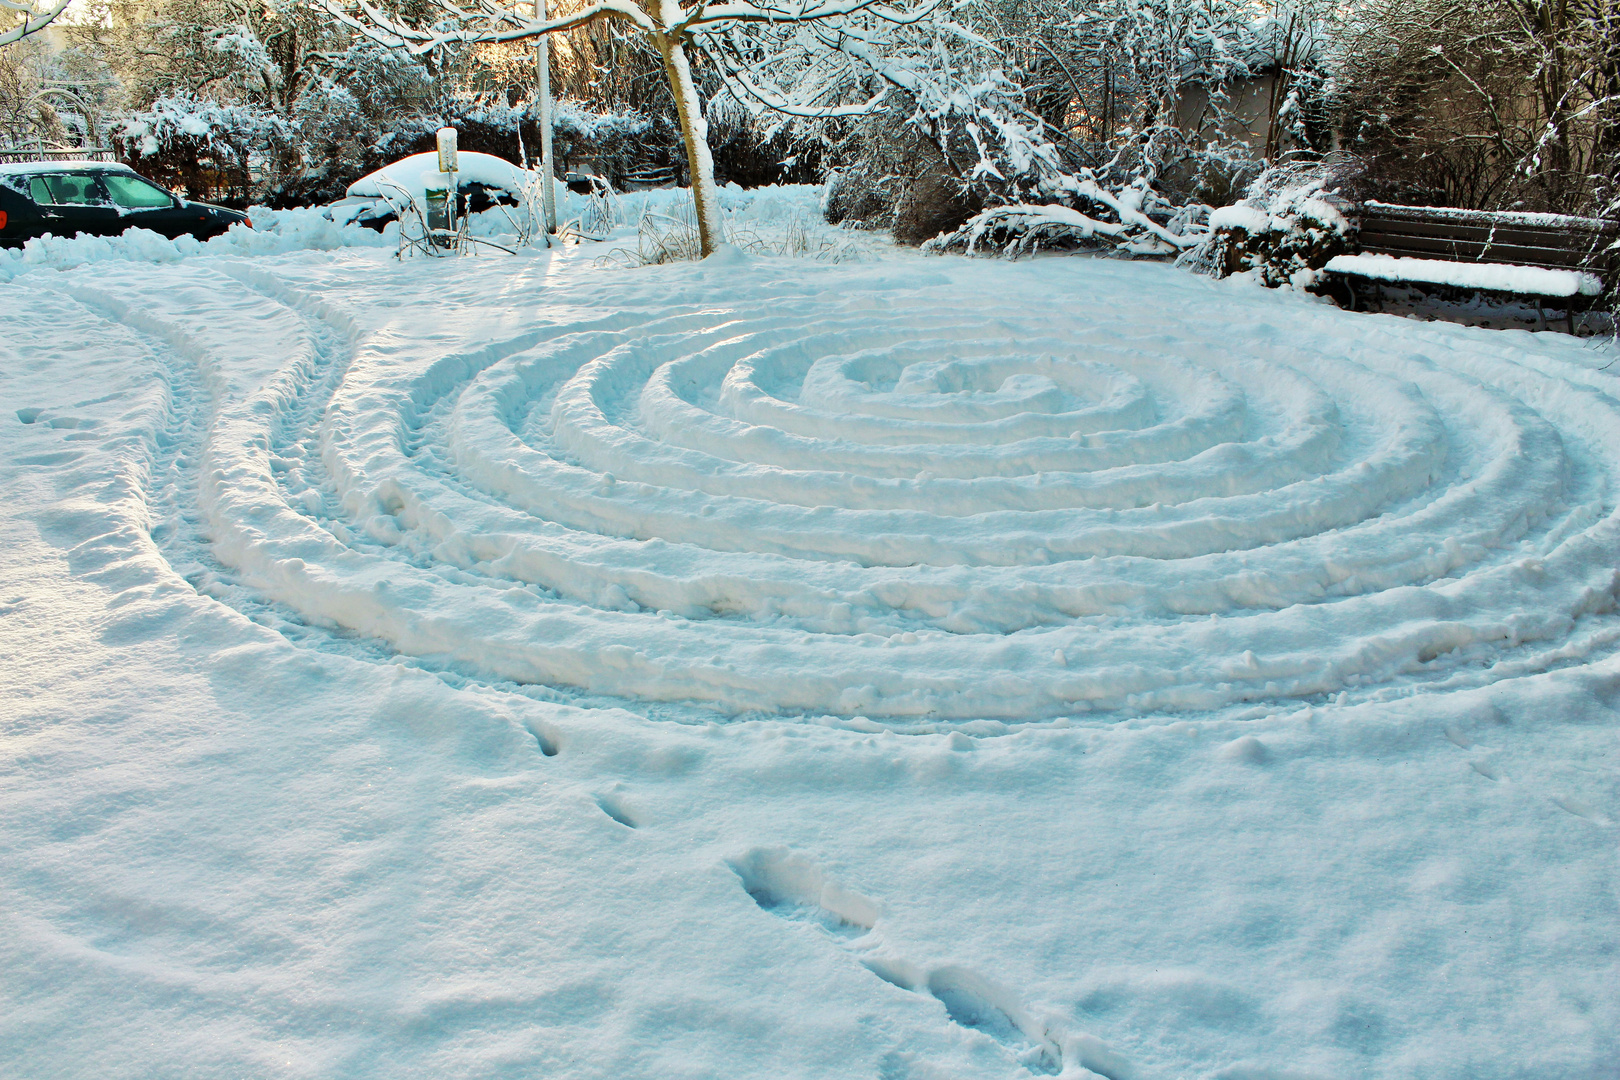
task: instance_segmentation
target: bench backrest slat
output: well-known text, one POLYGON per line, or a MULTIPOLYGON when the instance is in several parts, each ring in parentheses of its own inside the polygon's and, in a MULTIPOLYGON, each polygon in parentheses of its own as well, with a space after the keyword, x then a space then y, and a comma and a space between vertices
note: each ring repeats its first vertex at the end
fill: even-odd
POLYGON ((1471 240, 1458 240, 1435 237, 1413 237, 1363 231, 1359 237, 1360 247, 1366 252, 1451 261, 1528 265, 1559 269, 1576 269, 1607 263, 1600 252, 1591 254, 1588 250, 1499 243, 1488 244, 1471 240))
POLYGON ((1425 222, 1366 215, 1360 219, 1361 232, 1418 237, 1439 237, 1485 243, 1533 247, 1565 248, 1597 252, 1604 250, 1616 239, 1593 230, 1511 226, 1491 227, 1455 224, 1441 221, 1425 222))
POLYGON ((1399 205, 1373 201, 1361 205, 1362 216, 1425 222, 1443 222, 1449 225, 1519 228, 1547 228, 1583 232, 1595 232, 1612 237, 1620 236, 1620 221, 1538 213, 1475 211, 1452 208, 1399 205))

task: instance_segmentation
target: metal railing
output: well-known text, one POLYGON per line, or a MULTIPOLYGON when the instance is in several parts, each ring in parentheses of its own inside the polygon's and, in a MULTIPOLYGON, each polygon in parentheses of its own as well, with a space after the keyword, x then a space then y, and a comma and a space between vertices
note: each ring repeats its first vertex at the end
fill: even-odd
POLYGON ((115 151, 107 147, 52 147, 36 146, 31 148, 0 148, 0 164, 73 160, 110 161, 116 161, 115 151))

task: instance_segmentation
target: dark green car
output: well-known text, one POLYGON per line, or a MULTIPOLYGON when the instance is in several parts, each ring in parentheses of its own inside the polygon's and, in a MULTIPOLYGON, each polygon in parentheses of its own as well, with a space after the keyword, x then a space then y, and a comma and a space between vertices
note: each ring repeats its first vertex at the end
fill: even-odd
POLYGON ((132 228, 145 228, 172 239, 187 234, 203 240, 225 232, 233 223, 252 224, 245 213, 216 205, 185 200, 152 183, 122 164, 90 161, 43 161, 0 164, 0 246, 17 247, 33 238, 48 235, 70 237, 81 234, 114 236, 132 228))

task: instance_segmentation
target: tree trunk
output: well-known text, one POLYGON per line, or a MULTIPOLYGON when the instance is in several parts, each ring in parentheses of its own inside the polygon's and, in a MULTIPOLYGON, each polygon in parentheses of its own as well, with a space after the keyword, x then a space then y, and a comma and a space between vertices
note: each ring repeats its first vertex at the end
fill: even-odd
MULTIPOLYGON (((711 153, 707 140, 707 123, 702 113, 696 86, 682 41, 672 35, 658 34, 656 41, 663 58, 667 78, 674 97, 688 159, 689 174, 697 218, 701 255, 705 258, 713 254, 725 243, 711 153)), ((665 25, 679 18, 680 12, 674 0, 661 0, 661 7, 674 10, 672 19, 666 11, 665 25)))

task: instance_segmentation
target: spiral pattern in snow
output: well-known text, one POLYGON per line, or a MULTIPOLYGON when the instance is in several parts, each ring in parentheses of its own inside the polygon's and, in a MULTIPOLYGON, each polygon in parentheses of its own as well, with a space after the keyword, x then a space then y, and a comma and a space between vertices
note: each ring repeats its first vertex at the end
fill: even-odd
POLYGON ((201 497, 220 557, 306 617, 382 639, 403 653, 451 658, 494 677, 720 710, 946 720, 1050 718, 1098 710, 1191 710, 1392 685, 1471 685, 1575 660, 1614 641, 1620 417, 1610 378, 1473 331, 1407 328, 1269 297, 1254 303, 1277 324, 1241 325, 1223 310, 1231 294, 1192 278, 1156 306, 1142 269, 1047 271, 980 264, 919 284, 872 275, 858 295, 819 292, 851 275, 809 268, 801 280, 730 283, 690 270, 646 271, 626 284, 551 290, 525 322, 488 296, 485 340, 469 346, 371 323, 269 278, 258 282, 266 327, 282 322, 291 362, 259 392, 220 409, 201 497), (337 372, 308 423, 296 418, 323 361, 337 372), (324 346, 308 324, 323 322, 344 343, 324 346))

